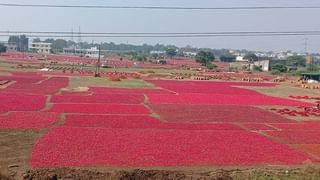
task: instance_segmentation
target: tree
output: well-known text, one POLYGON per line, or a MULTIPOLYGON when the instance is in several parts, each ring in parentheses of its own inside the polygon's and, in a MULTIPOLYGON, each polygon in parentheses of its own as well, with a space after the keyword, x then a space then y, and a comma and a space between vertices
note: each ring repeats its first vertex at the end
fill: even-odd
POLYGON ((2 52, 6 52, 6 46, 4 44, 0 43, 0 55, 2 52))
POLYGON ((213 53, 209 51, 200 50, 197 54, 195 58, 197 59, 195 60, 205 66, 209 64, 213 61, 214 61, 215 57, 213 53))
POLYGON ((19 51, 27 51, 29 46, 29 39, 24 35, 22 35, 18 38, 20 39, 19 43, 19 47, 18 45, 19 48, 19 51))
POLYGON ((258 61, 258 56, 257 58, 256 54, 252 53, 249 53, 245 55, 244 58, 245 59, 249 61, 250 62, 258 61))
POLYGON ((138 61, 146 61, 147 59, 146 55, 142 54, 137 54, 133 56, 133 60, 134 59, 138 61))
POLYGON ((211 70, 217 67, 218 66, 214 64, 210 62, 211 63, 209 63, 205 66, 210 70, 211 70))
POLYGON ((40 38, 36 38, 31 41, 35 43, 40 43, 41 41, 41 39, 40 38))
POLYGON ((287 58, 287 65, 292 66, 300 66, 305 67, 306 65, 306 60, 304 56, 291 56, 287 58))
POLYGON ((320 70, 319 66, 315 64, 311 64, 307 67, 307 71, 310 72, 316 72, 320 70))
POLYGON ((282 73, 287 72, 287 67, 285 65, 281 64, 275 64, 271 66, 271 70, 275 72, 279 72, 282 73))
POLYGON ((220 60, 223 62, 234 62, 236 60, 236 56, 229 53, 230 54, 224 54, 220 56, 220 60))
POLYGON ((177 50, 174 48, 167 48, 166 51, 166 55, 171 58, 172 58, 177 55, 177 50))
POLYGON ((17 50, 20 51, 26 51, 28 50, 29 40, 25 35, 20 35, 22 36, 10 36, 8 42, 9 44, 13 44, 17 46, 17 50))

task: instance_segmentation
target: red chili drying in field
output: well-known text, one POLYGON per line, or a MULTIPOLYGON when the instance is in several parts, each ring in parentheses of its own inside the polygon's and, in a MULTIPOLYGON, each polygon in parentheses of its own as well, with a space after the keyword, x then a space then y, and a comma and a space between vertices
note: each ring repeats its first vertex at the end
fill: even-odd
POLYGON ((59 117, 59 114, 55 113, 41 112, 12 112, 7 115, 0 116, 0 129, 36 129, 45 128, 54 123, 58 121, 59 117))
POLYGON ((274 122, 288 123, 293 122, 276 114, 255 107, 247 106, 225 105, 201 105, 163 104, 152 104, 151 108, 165 120, 171 122, 223 122, 221 123, 230 122, 244 122, 265 123, 274 122))
POLYGON ((257 165, 274 164, 278 165, 295 164, 300 164, 309 159, 314 160, 305 154, 289 147, 287 145, 279 144, 257 134, 243 131, 200 131, 176 130, 166 130, 144 129, 140 130, 95 128, 79 128, 61 127, 53 130, 38 141, 33 150, 31 160, 32 167, 44 168, 49 167, 88 166, 105 166, 128 167, 170 166, 193 166, 238 165, 257 165))

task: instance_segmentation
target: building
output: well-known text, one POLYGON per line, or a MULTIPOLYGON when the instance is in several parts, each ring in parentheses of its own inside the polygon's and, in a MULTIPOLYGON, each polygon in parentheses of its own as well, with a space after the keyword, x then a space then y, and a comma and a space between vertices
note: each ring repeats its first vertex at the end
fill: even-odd
POLYGON ((90 49, 86 49, 70 48, 65 48, 63 49, 63 53, 67 55, 71 55, 83 57, 94 58, 98 58, 99 56, 99 49, 96 47, 91 47, 90 49))
MULTIPOLYGON (((262 61, 258 61, 254 62, 254 66, 255 66, 259 67, 262 71, 267 72, 270 70, 270 60, 260 60, 262 61)), ((250 67, 251 71, 253 68, 254 67, 250 67)))
POLYGON ((242 56, 238 55, 237 57, 236 55, 236 62, 248 62, 248 60, 244 59, 244 56, 242 56))
POLYGON ((30 51, 43 54, 49 54, 51 53, 52 45, 51 43, 37 42, 30 42, 29 45, 29 51, 30 51))
POLYGON ((189 57, 194 57, 198 54, 195 52, 183 52, 184 56, 189 57))
POLYGON ((8 44, 7 46, 7 50, 5 51, 10 52, 17 52, 18 50, 18 45, 14 44, 8 44))
POLYGON ((307 66, 308 65, 313 64, 314 60, 313 62, 313 56, 312 55, 308 55, 305 57, 306 61, 307 66))

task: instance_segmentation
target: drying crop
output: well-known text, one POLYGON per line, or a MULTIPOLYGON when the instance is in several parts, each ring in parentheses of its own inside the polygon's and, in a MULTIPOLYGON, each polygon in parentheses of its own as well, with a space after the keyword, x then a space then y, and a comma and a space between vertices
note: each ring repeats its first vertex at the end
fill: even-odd
POLYGON ((98 127, 119 128, 143 128, 152 127, 152 125, 158 124, 161 122, 160 121, 150 116, 144 115, 143 116, 139 115, 138 116, 132 115, 128 116, 122 115, 69 115, 66 117, 66 121, 65 125, 69 126, 78 127, 98 127))
POLYGON ((65 126, 78 127, 95 127, 118 128, 141 128, 164 129, 177 129, 200 130, 241 130, 241 128, 233 124, 223 123, 195 123, 191 124, 181 123, 164 123, 150 116, 137 116, 129 115, 131 116, 115 115, 67 115, 65 126))
POLYGON ((57 96, 53 96, 51 100, 54 103, 103 103, 108 104, 106 103, 123 104, 140 104, 144 102, 144 97, 143 95, 131 94, 106 94, 104 95, 97 95, 85 96, 67 95, 57 96))
POLYGON ((286 130, 316 130, 320 130, 320 121, 303 121, 305 122, 295 123, 281 123, 269 124, 279 129, 286 130))
POLYGON ((53 130, 38 141, 33 150, 31 160, 31 165, 38 168, 49 167, 86 166, 105 166, 128 167, 170 166, 184 166, 235 165, 292 164, 300 164, 309 159, 314 160, 305 154, 289 147, 287 145, 279 144, 271 140, 257 134, 244 131, 195 131, 181 130, 131 129, 81 128, 61 127, 53 130))
POLYGON ((166 121, 173 122, 220 122, 224 123, 229 122, 237 122, 266 123, 273 122, 290 123, 291 121, 276 114, 254 107, 248 106, 226 105, 193 105, 171 104, 152 104, 151 108, 166 121))
POLYGON ((307 129, 303 130, 294 130, 276 131, 270 131, 266 132, 266 133, 283 141, 289 144, 320 144, 320 131, 318 130, 310 130, 307 129))
POLYGON ((286 108, 272 109, 271 110, 278 112, 276 113, 292 116, 300 116, 304 117, 315 116, 320 117, 320 109, 317 107, 299 107, 303 110, 291 110, 286 108))
POLYGON ((7 115, 0 116, 0 129, 36 129, 45 128, 54 123, 57 122, 59 118, 59 114, 55 113, 39 112, 12 112, 7 115))
POLYGON ((99 114, 137 114, 149 114, 149 112, 147 108, 141 105, 129 105, 109 104, 54 104, 52 108, 51 107, 50 112, 78 113, 99 114))
POLYGON ((37 95, 29 95, 10 93, 0 93, 0 101, 1 99, 0 108, 0 113, 11 111, 36 111, 41 109, 44 108, 45 104, 46 98, 45 96, 37 95))
POLYGON ((244 127, 250 130, 256 131, 263 130, 274 130, 276 129, 266 124, 260 123, 246 123, 241 125, 245 126, 244 127))
POLYGON ((157 94, 158 95, 149 94, 148 97, 151 104, 204 104, 211 105, 209 104, 224 105, 266 105, 299 106, 307 106, 313 104, 286 99, 262 95, 234 95, 202 94, 181 94, 177 95, 157 94))

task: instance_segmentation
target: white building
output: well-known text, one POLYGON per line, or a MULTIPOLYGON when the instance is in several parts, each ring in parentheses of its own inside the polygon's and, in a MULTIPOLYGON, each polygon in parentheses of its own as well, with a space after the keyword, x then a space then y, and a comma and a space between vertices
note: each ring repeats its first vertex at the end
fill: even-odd
POLYGON ((98 58, 99 56, 99 49, 96 47, 91 47, 90 49, 86 49, 70 48, 64 48, 63 50, 64 54, 71 55, 73 55, 83 57, 94 58, 98 58))
POLYGON ((236 56, 236 61, 239 62, 247 62, 249 60, 244 59, 244 56, 236 56))
POLYGON ((29 45, 29 51, 31 51, 43 54, 49 54, 51 53, 52 45, 51 43, 37 42, 30 42, 29 45))
POLYGON ((197 55, 197 53, 195 52, 183 52, 184 55, 188 57, 193 57, 197 55))

